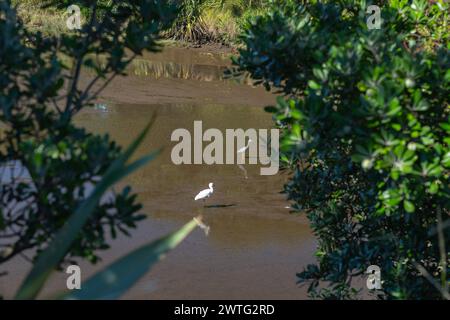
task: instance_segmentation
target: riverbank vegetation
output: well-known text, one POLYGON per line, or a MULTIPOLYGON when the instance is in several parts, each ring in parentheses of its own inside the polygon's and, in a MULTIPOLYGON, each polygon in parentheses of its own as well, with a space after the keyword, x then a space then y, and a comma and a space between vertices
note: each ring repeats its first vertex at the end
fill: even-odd
POLYGON ((249 17, 257 15, 263 12, 270 1, 266 0, 183 0, 181 5, 180 12, 175 22, 168 35, 171 38, 197 43, 220 42, 218 43, 236 45, 239 39, 238 36, 243 29, 249 17))
MULTIPOLYGON (((179 11, 175 20, 171 27, 167 30, 162 32, 162 37, 167 40, 173 40, 187 42, 195 44, 218 43, 233 46, 237 45, 239 40, 238 36, 242 31, 249 17, 257 15, 263 12, 271 0, 174 0, 173 3, 177 6, 179 11)), ((29 29, 42 32, 47 35, 55 35, 70 32, 66 26, 66 21, 69 15, 64 8, 47 7, 43 8, 42 6, 45 2, 38 0, 15 0, 12 2, 18 6, 20 15, 29 29)), ((108 4, 108 0, 104 0, 105 4, 108 4)))

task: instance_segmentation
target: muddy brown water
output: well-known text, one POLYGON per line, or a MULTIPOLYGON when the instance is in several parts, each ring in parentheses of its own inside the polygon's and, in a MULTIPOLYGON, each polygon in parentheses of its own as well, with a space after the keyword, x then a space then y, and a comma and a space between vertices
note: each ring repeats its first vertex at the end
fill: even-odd
MULTIPOLYGON (((225 129, 248 128, 265 129, 273 127, 270 115, 264 112, 263 107, 274 102, 274 96, 261 89, 221 79, 222 69, 228 65, 228 56, 194 50, 171 48, 160 54, 146 56, 133 65, 129 77, 116 79, 97 101, 107 106, 106 110, 90 109, 84 111, 76 117, 77 123, 96 133, 108 133, 121 145, 127 146, 147 123, 153 113, 157 113, 156 121, 138 153, 142 155, 161 147, 165 147, 156 160, 126 179, 126 183, 131 185, 144 206, 143 211, 149 218, 139 224, 130 237, 121 237, 111 243, 111 250, 99 253, 103 261, 95 266, 81 262, 82 276, 84 280, 116 259, 145 243, 176 229, 198 214, 203 214, 204 222, 211 227, 208 237, 200 229, 193 232, 182 244, 142 278, 123 298, 130 299, 306 299, 306 287, 297 286, 296 273, 313 260, 315 242, 305 218, 290 214, 285 196, 279 193, 288 177, 283 173, 273 176, 260 176, 259 165, 245 165, 241 167, 234 165, 174 165, 169 155, 175 143, 170 141, 171 132, 180 127, 192 131, 194 120, 202 120, 204 129, 211 128, 225 129), (199 191, 206 188, 209 182, 215 182, 215 191, 205 207, 192 199, 199 191), (190 70, 188 76, 180 70, 190 70)), ((10 275, 0 278, 0 293, 10 299, 31 265, 19 257, 0 267, 0 271, 7 269, 10 275)), ((66 274, 54 273, 39 297, 43 298, 65 288, 66 274)))

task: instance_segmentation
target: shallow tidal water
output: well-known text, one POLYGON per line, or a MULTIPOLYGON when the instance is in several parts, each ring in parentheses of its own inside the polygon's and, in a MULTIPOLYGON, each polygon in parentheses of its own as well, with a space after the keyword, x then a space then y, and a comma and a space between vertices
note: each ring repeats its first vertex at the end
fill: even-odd
MULTIPOLYGON (((120 78, 100 97, 99 102, 105 104, 106 110, 90 109, 78 114, 76 123, 95 133, 109 133, 119 144, 126 146, 139 134, 155 112, 156 122, 137 153, 141 156, 163 146, 163 151, 155 160, 126 179, 144 206, 143 211, 149 218, 140 223, 130 238, 123 237, 111 242, 111 249, 101 253, 102 262, 94 266, 81 262, 83 280, 126 253, 183 225, 195 216, 201 214, 210 231, 208 236, 200 229, 194 231, 184 242, 148 273, 123 298, 130 299, 306 299, 306 286, 298 287, 296 273, 313 260, 315 242, 305 217, 291 214, 285 196, 279 193, 288 177, 284 172, 273 176, 260 176, 260 165, 174 165, 170 159, 171 149, 176 143, 169 140, 174 129, 185 128, 192 132, 194 120, 202 120, 204 128, 228 129, 271 129, 272 123, 271 116, 262 109, 274 100, 273 96, 258 88, 223 80, 219 75, 227 64, 224 58, 208 54, 188 53, 173 49, 151 57, 146 62, 140 61, 137 66, 146 65, 145 73, 134 71, 129 78, 120 78), (207 207, 193 199, 199 191, 206 188, 209 182, 215 182, 215 193, 206 203, 207 207), (163 69, 168 62, 174 74, 162 71, 155 77, 155 62, 163 69), (179 70, 194 70, 195 77, 186 76, 186 72, 179 70), (202 78, 202 70, 207 70, 207 78, 202 78)), ((8 277, 0 277, 0 291, 7 299, 12 296, 31 265, 19 257, 1 267, 9 271, 8 277)), ((55 273, 39 297, 44 298, 64 288, 66 275, 55 273)))

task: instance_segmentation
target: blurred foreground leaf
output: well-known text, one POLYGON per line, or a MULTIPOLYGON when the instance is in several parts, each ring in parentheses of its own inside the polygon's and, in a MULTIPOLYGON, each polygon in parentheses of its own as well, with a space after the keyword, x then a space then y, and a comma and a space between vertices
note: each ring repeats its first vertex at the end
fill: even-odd
POLYGON ((82 286, 80 290, 73 291, 63 297, 65 299, 117 299, 136 283, 141 277, 147 273, 154 264, 163 259, 165 254, 176 247, 179 244, 192 232, 197 225, 197 223, 194 219, 178 230, 166 236, 141 247, 128 254, 96 274, 86 281, 82 286))

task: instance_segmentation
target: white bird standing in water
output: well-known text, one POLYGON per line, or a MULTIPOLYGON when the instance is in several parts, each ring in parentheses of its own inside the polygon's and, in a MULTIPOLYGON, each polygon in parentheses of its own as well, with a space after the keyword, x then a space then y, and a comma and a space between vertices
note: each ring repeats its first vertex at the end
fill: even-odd
POLYGON ((95 104, 94 108, 98 110, 104 111, 104 112, 108 111, 108 109, 106 105, 107 104, 98 103, 96 104, 95 104))
MULTIPOLYGON (((242 162, 245 163, 245 153, 248 148, 249 148, 250 144, 252 141, 253 140, 249 139, 247 144, 244 147, 240 148, 237 152, 238 156, 240 153, 242 160, 242 162)), ((245 179, 248 179, 247 172, 247 170, 240 164, 238 164, 238 167, 243 171, 245 175, 244 174, 245 179)))
POLYGON ((204 201, 208 198, 213 194, 214 188, 213 190, 214 185, 213 183, 209 183, 209 188, 201 191, 196 195, 194 199, 195 201, 199 200, 203 200, 204 201))
POLYGON ((244 153, 249 147, 249 146, 252 141, 253 140, 249 139, 247 145, 241 148, 237 151, 238 155, 240 153, 244 153))

